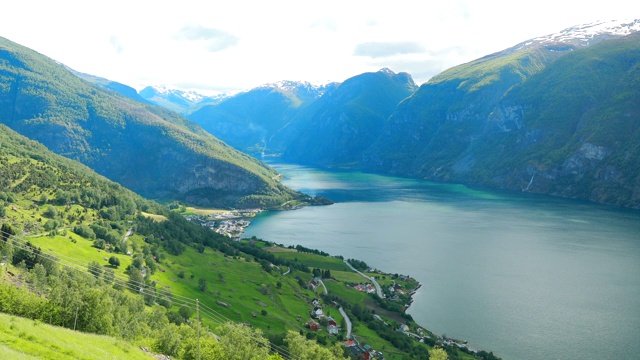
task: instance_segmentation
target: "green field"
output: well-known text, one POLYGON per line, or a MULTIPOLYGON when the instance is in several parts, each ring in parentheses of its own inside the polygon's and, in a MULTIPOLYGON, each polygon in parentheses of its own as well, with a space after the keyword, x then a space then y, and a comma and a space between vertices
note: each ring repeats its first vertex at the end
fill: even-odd
MULTIPOLYGON (((185 252, 179 256, 168 255, 158 266, 164 271, 157 271, 152 278, 159 281, 157 288, 169 288, 173 294, 199 300, 203 306, 207 307, 216 313, 235 322, 247 322, 272 333, 281 333, 287 330, 300 331, 300 325, 296 320, 296 316, 303 316, 305 321, 309 308, 306 298, 314 296, 307 290, 300 290, 294 278, 290 276, 282 277, 278 269, 274 268, 270 274, 262 270, 259 263, 244 257, 229 257, 208 248, 201 254, 188 247, 185 252), (207 284, 205 292, 198 287, 200 279, 205 279, 207 284), (229 307, 219 306, 218 301, 226 303, 229 307), (267 311, 267 315, 262 315, 262 310, 267 311), (304 298, 300 298, 297 294, 304 294, 304 298), (281 282, 281 287, 276 286, 281 282), (180 273, 184 274, 182 279, 180 273)), ((216 326, 215 322, 208 318, 205 313, 204 322, 216 326)), ((134 236, 132 240, 142 243, 142 238, 134 236)))
POLYGON ((126 277, 124 270, 132 263, 132 257, 124 254, 120 254, 112 253, 93 247, 93 241, 85 239, 68 230, 67 236, 58 235, 53 237, 48 235, 34 236, 27 238, 31 243, 41 248, 43 252, 51 254, 59 259, 63 264, 72 266, 81 269, 86 269, 89 262, 94 261, 99 263, 106 267, 114 269, 116 276, 126 277), (109 267, 108 260, 112 255, 120 259, 121 265, 117 268, 109 267))
POLYGON ((100 360, 104 359, 149 360, 154 358, 128 342, 110 337, 82 333, 59 327, 49 325, 36 321, 0 313, 0 359, 41 359, 62 360, 93 359, 100 360))
POLYGON ((298 259, 296 260, 307 265, 311 268, 316 268, 333 271, 335 270, 344 271, 351 271, 345 263, 339 258, 323 256, 310 253, 296 252, 291 252, 273 251, 277 257, 280 257, 291 260, 298 259))

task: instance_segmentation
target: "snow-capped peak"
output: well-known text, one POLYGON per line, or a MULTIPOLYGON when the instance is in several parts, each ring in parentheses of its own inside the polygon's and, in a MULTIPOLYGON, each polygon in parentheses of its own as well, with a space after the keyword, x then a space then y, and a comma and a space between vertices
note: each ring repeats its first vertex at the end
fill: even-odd
POLYGON ((181 89, 164 85, 154 85, 156 86, 151 86, 157 93, 165 96, 172 95, 179 96, 185 99, 195 103, 200 101, 206 97, 203 95, 194 91, 186 90, 181 89))
POLYGON ((571 43, 580 46, 589 46, 598 41, 604 37, 612 37, 625 36, 640 31, 640 20, 623 20, 597 21, 592 23, 574 26, 563 30, 557 33, 552 34, 536 38, 531 41, 542 44, 547 43, 571 43))
POLYGON ((283 80, 278 82, 263 84, 256 89, 276 89, 280 90, 284 92, 299 93, 301 91, 311 94, 315 94, 317 96, 321 96, 325 91, 330 82, 314 84, 310 82, 306 81, 297 81, 283 80))

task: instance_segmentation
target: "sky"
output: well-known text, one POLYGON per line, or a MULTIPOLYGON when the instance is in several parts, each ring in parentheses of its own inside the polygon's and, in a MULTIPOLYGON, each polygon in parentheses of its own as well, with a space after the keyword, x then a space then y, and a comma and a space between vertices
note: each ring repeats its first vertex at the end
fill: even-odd
POLYGON ((341 82, 353 76, 387 67, 395 72, 409 72, 419 85, 443 70, 507 48, 529 39, 557 32, 571 26, 604 20, 640 18, 640 3, 628 0, 584 1, 540 0, 534 1, 472 0, 408 1, 310 0, 283 1, 273 0, 181 1, 111 0, 71 1, 21 0, 1 5, 0 36, 37 51, 78 71, 120 82, 138 89, 151 85, 162 85, 209 94, 240 91, 283 80, 306 81, 313 83, 341 82))

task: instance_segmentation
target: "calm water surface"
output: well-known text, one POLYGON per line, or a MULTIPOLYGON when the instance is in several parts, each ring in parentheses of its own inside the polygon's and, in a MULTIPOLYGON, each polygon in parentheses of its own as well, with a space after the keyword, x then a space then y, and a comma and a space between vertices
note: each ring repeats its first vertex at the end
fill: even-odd
POLYGON ((286 245, 298 244, 337 255, 364 260, 371 266, 393 273, 409 274, 424 285, 415 296, 409 312, 418 323, 437 333, 469 341, 472 347, 493 352, 506 359, 639 359, 640 353, 640 212, 620 209, 561 199, 508 192, 473 190, 460 185, 443 184, 353 172, 332 172, 285 164, 271 164, 285 176, 285 185, 312 195, 322 195, 336 201, 335 205, 261 214, 244 233, 286 245))

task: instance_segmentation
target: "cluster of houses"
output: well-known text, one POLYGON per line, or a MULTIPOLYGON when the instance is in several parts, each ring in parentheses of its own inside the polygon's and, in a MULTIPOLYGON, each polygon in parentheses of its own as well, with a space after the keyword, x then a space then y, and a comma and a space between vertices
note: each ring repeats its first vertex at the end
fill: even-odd
POLYGON ((392 295, 388 297, 390 301, 391 300, 394 301, 399 299, 399 296, 403 295, 407 293, 406 291, 402 289, 402 285, 393 283, 388 289, 391 294, 392 295))
POLYGON ((373 294, 377 292, 375 288, 372 284, 368 283, 360 283, 358 284, 347 284, 347 286, 350 286, 359 291, 364 292, 369 294, 373 294))
POLYGON ((201 225, 210 229, 220 234, 222 234, 234 239, 239 239, 243 233, 245 228, 250 225, 250 222, 243 218, 250 217, 254 217, 256 213, 262 211, 259 209, 248 209, 240 211, 236 210, 221 213, 217 213, 206 216, 190 215, 185 216, 186 220, 198 222, 201 225))
POLYGON ((250 222, 246 220, 241 219, 239 220, 229 220, 221 221, 216 227, 212 228, 215 232, 235 239, 239 239, 243 233, 245 228, 250 225, 250 222))
POLYGON ((384 359, 383 353, 375 350, 368 345, 361 346, 356 340, 348 340, 343 343, 349 350, 351 356, 355 358, 361 358, 366 360, 375 359, 384 359))
POLYGON ((318 331, 320 328, 320 321, 324 323, 325 321, 320 319, 326 319, 326 329, 328 334, 333 335, 337 335, 339 332, 338 324, 333 318, 324 314, 319 299, 315 298, 312 301, 313 309, 309 311, 311 319, 304 325, 312 331, 318 331))

